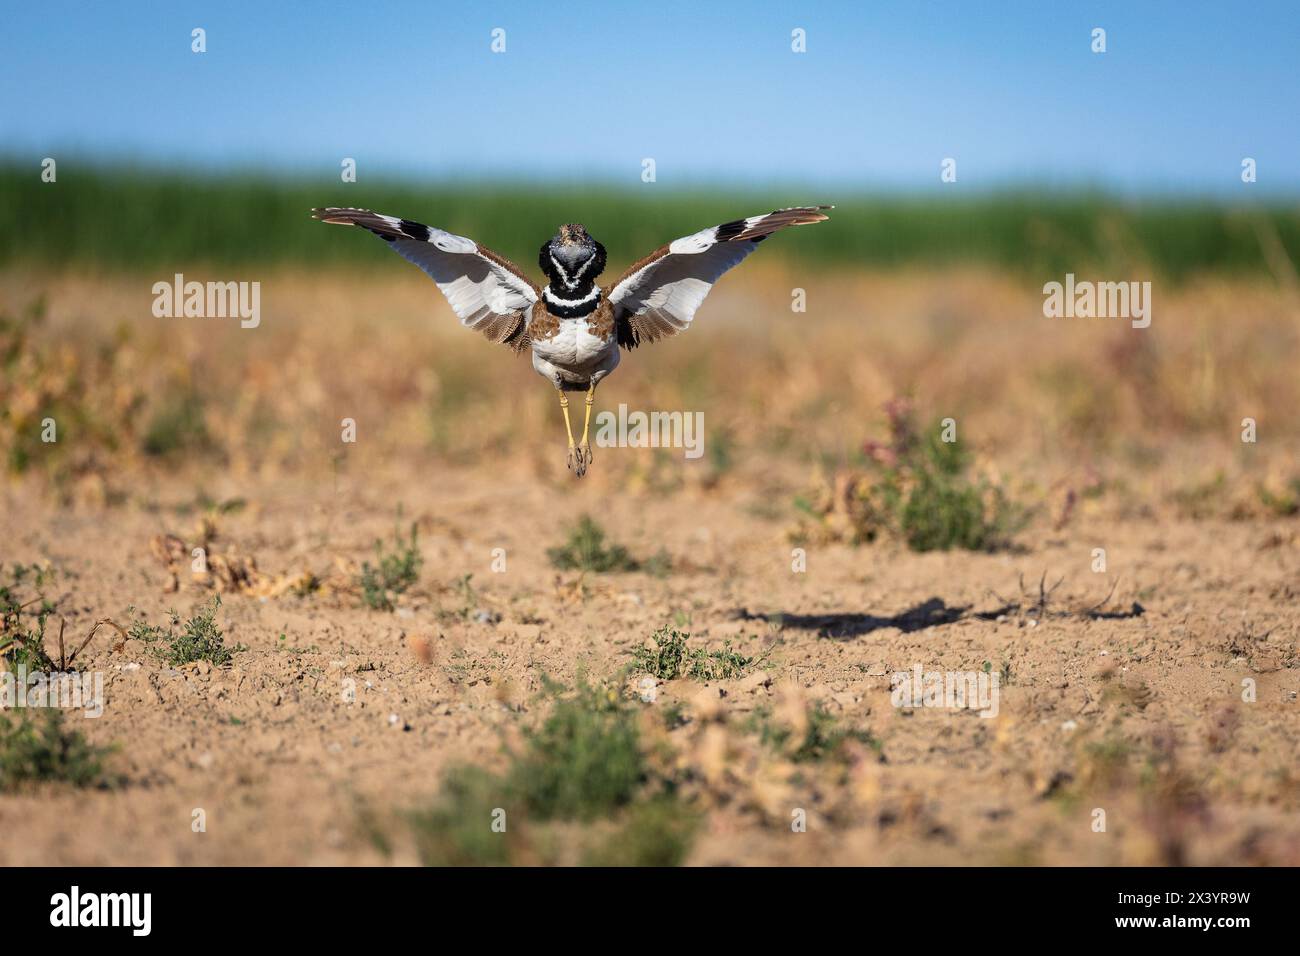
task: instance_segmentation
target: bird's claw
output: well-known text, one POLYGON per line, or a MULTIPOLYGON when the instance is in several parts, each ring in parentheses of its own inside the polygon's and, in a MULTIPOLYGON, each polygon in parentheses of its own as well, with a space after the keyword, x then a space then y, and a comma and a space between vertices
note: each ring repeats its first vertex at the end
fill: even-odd
POLYGON ((569 470, 574 472, 576 477, 580 478, 585 475, 589 459, 582 449, 576 446, 570 445, 568 450, 567 459, 567 466, 569 470))

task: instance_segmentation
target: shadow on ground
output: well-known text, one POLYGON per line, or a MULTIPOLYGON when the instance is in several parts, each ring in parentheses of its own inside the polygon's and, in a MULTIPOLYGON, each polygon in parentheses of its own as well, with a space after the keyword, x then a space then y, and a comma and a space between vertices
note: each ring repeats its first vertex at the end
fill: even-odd
POLYGON ((734 612, 733 618, 743 620, 760 620, 790 629, 816 631, 819 637, 838 639, 851 639, 885 628, 896 628, 906 633, 954 623, 965 615, 971 606, 948 606, 942 598, 933 597, 896 615, 886 617, 856 612, 844 612, 815 615, 796 614, 783 612, 756 613, 743 608, 734 612))

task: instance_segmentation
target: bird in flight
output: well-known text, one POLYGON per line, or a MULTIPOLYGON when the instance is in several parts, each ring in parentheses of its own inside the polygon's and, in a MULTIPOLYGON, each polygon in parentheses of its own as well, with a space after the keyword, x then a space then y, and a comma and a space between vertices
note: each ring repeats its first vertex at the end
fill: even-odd
POLYGON ((540 290, 516 265, 473 240, 415 222, 362 209, 329 207, 312 209, 313 218, 329 223, 360 226, 385 240, 397 253, 432 277, 463 325, 517 351, 531 350, 533 368, 557 388, 568 437, 567 467, 581 478, 593 460, 588 437, 595 387, 620 364, 620 347, 629 350, 686 331, 714 282, 753 251, 762 240, 784 227, 822 222, 831 206, 808 206, 783 209, 718 225, 677 239, 635 263, 606 292, 595 283, 606 266, 606 249, 579 224, 565 224, 540 248, 538 264, 548 281, 540 290), (586 407, 581 441, 575 442, 569 414, 568 392, 585 391, 586 407))

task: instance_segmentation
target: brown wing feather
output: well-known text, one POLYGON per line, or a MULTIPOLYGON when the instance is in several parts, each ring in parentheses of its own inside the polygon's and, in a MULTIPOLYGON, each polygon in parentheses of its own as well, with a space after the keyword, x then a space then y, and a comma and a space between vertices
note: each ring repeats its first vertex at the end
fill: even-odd
MULTIPOLYGON (((630 315, 624 310, 615 310, 618 345, 630 351, 643 343, 652 343, 661 338, 671 336, 675 331, 654 317, 630 315)), ((610 288, 615 288, 622 282, 658 260, 669 254, 669 245, 664 245, 630 266, 610 288)))
POLYGON ((510 260, 490 249, 478 243, 478 253, 483 257, 497 264, 511 272, 529 285, 540 298, 541 290, 519 267, 510 260))

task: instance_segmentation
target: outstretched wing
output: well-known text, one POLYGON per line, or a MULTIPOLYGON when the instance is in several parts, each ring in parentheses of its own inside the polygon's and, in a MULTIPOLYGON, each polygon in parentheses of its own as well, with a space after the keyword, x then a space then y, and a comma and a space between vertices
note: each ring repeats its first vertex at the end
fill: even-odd
POLYGON ((718 278, 745 258, 767 236, 788 226, 816 223, 828 218, 823 212, 832 206, 811 206, 778 210, 771 213, 725 223, 673 241, 632 266, 613 287, 608 297, 615 312, 619 344, 630 350, 640 344, 677 334, 689 327, 697 310, 718 278))
POLYGON ((527 327, 540 292, 513 263, 469 239, 415 222, 362 209, 329 207, 312 209, 313 218, 329 223, 361 226, 384 239, 399 255, 416 265, 433 279, 463 324, 482 333, 492 341, 509 344, 518 352, 528 346, 527 327))

